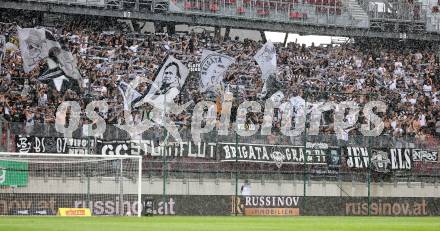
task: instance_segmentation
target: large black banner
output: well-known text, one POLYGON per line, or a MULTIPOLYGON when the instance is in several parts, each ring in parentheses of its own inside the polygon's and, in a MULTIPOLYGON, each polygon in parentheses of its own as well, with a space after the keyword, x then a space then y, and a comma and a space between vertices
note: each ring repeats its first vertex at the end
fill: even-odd
POLYGON ((41 153, 64 154, 89 154, 95 150, 95 142, 94 138, 83 138, 79 139, 75 138, 49 137, 26 136, 16 135, 15 138, 15 145, 17 152, 22 153, 41 153))
POLYGON ((438 162, 438 152, 436 151, 416 149, 404 148, 373 148, 369 149, 365 147, 347 147, 345 150, 346 160, 346 164, 349 168, 356 169, 368 169, 370 163, 372 169, 377 172, 386 173, 392 171, 404 171, 412 169, 414 162, 438 162))
MULTIPOLYGON (((363 216, 368 215, 368 197, 315 197, 283 196, 246 196, 200 195, 144 195, 142 199, 153 198, 153 215, 230 215, 287 216, 309 215, 320 216, 363 216)), ((115 215, 119 214, 128 215, 136 214, 138 206, 136 195, 125 195, 121 201, 119 195, 113 194, 85 195, 87 194, 9 194, 0 194, 0 215, 54 215, 59 207, 83 207, 90 208, 93 214, 97 216, 104 215, 115 215)), ((374 216, 440 216, 440 198, 428 197, 424 198, 392 197, 371 198, 370 214, 374 216)))
POLYGON ((183 157, 208 159, 223 162, 232 162, 275 163, 279 168, 284 164, 297 164, 324 165, 330 164, 336 168, 340 166, 340 152, 338 148, 322 147, 311 147, 306 149, 300 146, 259 144, 241 143, 227 143, 223 142, 215 143, 205 142, 195 143, 190 141, 186 142, 169 142, 166 146, 160 145, 153 140, 131 141, 109 141, 97 140, 97 147, 96 152, 100 155, 148 155, 154 157, 166 156, 170 158, 176 158, 183 157))
POLYGON ((377 148, 355 147, 345 147, 343 153, 339 147, 330 147, 325 144, 316 143, 307 143, 306 148, 302 146, 242 143, 212 142, 203 142, 195 143, 191 141, 179 142, 169 142, 166 146, 154 140, 115 140, 109 141, 92 138, 88 139, 24 136, 17 135, 15 139, 17 152, 24 153, 55 153, 78 154, 119 155, 138 155, 156 157, 171 159, 188 158, 197 158, 211 161, 228 162, 271 163, 280 168, 284 165, 309 165, 322 166, 331 170, 338 170, 341 165, 341 160, 345 158, 344 164, 350 169, 366 170, 371 167, 375 172, 386 173, 394 171, 408 171, 413 169, 414 163, 438 163, 438 151, 404 148, 377 148))

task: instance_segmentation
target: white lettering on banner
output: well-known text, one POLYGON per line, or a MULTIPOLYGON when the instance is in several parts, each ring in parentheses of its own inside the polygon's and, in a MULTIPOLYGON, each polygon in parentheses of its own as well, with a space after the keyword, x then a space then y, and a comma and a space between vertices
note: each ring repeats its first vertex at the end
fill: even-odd
POLYGON ((79 139, 73 138, 51 137, 45 137, 25 136, 17 135, 16 140, 17 151, 21 153, 30 153, 28 152, 37 153, 57 153, 80 154, 89 154, 89 150, 95 150, 95 142, 94 138, 87 139, 89 138, 79 139))
POLYGON ((56 142, 57 152, 60 153, 64 153, 66 148, 66 142, 63 141, 65 140, 57 138, 56 142))
MULTIPOLYGON (((252 144, 240 143, 236 144, 232 143, 213 143, 203 142, 195 143, 190 141, 186 142, 169 142, 165 147, 163 143, 157 145, 153 140, 131 141, 107 141, 97 140, 98 153, 102 155, 137 155, 157 157, 165 156, 170 158, 179 157, 202 158, 218 160, 222 162, 233 162, 238 161, 242 162, 265 163, 275 163, 280 168, 284 164, 299 164, 326 165, 330 149, 306 149, 300 146, 278 145, 252 144)), ((334 148, 330 150, 339 155, 339 151, 334 148)))
POLYGON ((279 145, 267 145, 245 144, 233 144, 223 143, 222 149, 225 154, 221 156, 221 161, 226 162, 232 162, 236 161, 245 162, 251 162, 276 163, 279 168, 283 163, 298 164, 302 164, 306 161, 306 164, 315 164, 319 165, 323 164, 327 164, 327 155, 326 150, 310 149, 304 149, 304 147, 287 146, 279 145))
POLYGON ((45 138, 44 137, 40 138, 39 137, 35 137, 34 144, 34 152, 40 153, 44 153, 46 151, 44 143, 45 138))
POLYGON ((392 170, 398 170, 411 169, 411 159, 410 157, 411 151, 412 150, 408 149, 392 148, 394 149, 390 149, 391 159, 391 166, 392 170))
POLYGON ((267 208, 274 207, 297 207, 299 202, 299 197, 285 196, 246 196, 245 199, 245 206, 248 207, 269 207, 267 208))
POLYGON ((368 168, 369 158, 368 152, 367 148, 355 147, 347 147, 347 157, 348 155, 347 163, 348 167, 353 168, 360 168, 360 169, 364 168, 368 168))
POLYGON ((436 151, 429 150, 413 149, 412 151, 412 155, 413 161, 432 162, 437 162, 438 160, 438 152, 436 151))
POLYGON ((353 147, 347 147, 347 166, 351 168, 362 169, 367 169, 371 161, 372 170, 373 169, 378 172, 388 172, 391 170, 409 170, 412 168, 411 149, 396 148, 386 149, 372 149, 371 154, 371 160, 367 148, 353 147))
POLYGON ((118 156, 123 155, 128 155, 128 152, 127 152, 129 149, 127 145, 128 144, 118 144, 114 146, 110 144, 106 144, 108 145, 104 145, 101 152, 102 155, 114 155, 118 156), (124 151, 126 152, 123 152, 124 151))
MULTIPOLYGON (((130 201, 124 200, 121 205, 119 198, 120 197, 116 197, 112 200, 107 200, 85 201, 79 200, 81 201, 74 201, 74 208, 91 208, 92 214, 97 215, 112 215, 125 214, 123 215, 130 214, 137 214, 138 210, 138 201, 130 201)), ((159 201, 153 210, 153 214, 162 215, 176 215, 175 206, 176 202, 173 198, 169 198, 169 200, 165 201, 159 201)))

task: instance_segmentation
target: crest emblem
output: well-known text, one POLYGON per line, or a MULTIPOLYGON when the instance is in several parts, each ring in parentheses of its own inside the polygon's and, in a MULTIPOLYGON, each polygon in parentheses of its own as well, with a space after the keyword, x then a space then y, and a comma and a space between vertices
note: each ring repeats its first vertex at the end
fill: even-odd
POLYGON ((278 151, 273 151, 275 152, 272 152, 270 156, 271 156, 271 157, 274 161, 277 167, 279 168, 281 167, 283 162, 286 158, 285 155, 278 151))
POLYGON ((382 151, 378 150, 373 150, 371 159, 372 167, 374 167, 375 171, 379 172, 386 173, 390 171, 388 167, 389 164, 391 164, 391 162, 388 156, 387 152, 382 151))

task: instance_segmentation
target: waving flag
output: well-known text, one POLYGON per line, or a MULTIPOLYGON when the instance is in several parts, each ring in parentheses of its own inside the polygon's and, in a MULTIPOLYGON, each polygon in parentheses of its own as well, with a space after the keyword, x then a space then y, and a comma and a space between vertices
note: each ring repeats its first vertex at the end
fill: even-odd
POLYGON ((172 102, 179 95, 189 73, 188 68, 178 60, 173 57, 174 56, 169 56, 165 62, 160 69, 152 85, 147 94, 143 96, 142 100, 138 102, 133 106, 137 107, 147 102, 158 108, 165 108, 165 105, 172 102))
POLYGON ((122 96, 123 96, 124 104, 124 110, 129 110, 130 106, 131 105, 139 99, 142 95, 127 83, 125 81, 121 81, 118 85, 118 89, 122 96))
MULTIPOLYGON (((17 28, 20 44, 20 48, 23 60, 24 65, 24 69, 27 73, 31 71, 35 68, 39 61, 48 57, 50 49, 54 47, 61 48, 60 44, 56 40, 52 33, 46 29, 28 28, 23 28, 25 29, 17 28)), ((72 55, 69 51, 62 50, 57 56, 60 67, 67 75, 75 79, 79 80, 81 77, 78 70, 76 65, 76 61, 72 55)))
POLYGON ((29 28, 17 28, 18 35, 19 41, 19 45, 23 62, 24 71, 27 73, 31 72, 37 65, 39 61, 48 57, 49 51, 51 48, 56 47, 60 48, 60 44, 57 42, 51 32, 45 29, 29 28))
POLYGON ((270 90, 267 89, 269 88, 268 83, 267 83, 269 79, 273 79, 276 78, 277 61, 276 52, 274 45, 270 42, 268 42, 255 54, 254 58, 260 67, 262 74, 262 78, 264 83, 262 91, 259 95, 259 98, 266 98, 272 96, 269 93, 270 90))
POLYGON ((276 50, 274 46, 271 42, 267 42, 256 54, 254 58, 260 67, 260 68, 262 72, 262 77, 263 81, 266 81, 269 77, 271 75, 276 75, 277 64, 276 61, 277 61, 276 50))
POLYGON ((219 54, 219 53, 207 50, 203 50, 202 55, 200 66, 200 81, 199 88, 200 92, 206 92, 206 91, 218 93, 220 91, 222 84, 224 78, 227 70, 230 65, 235 62, 235 58, 225 55, 219 54))

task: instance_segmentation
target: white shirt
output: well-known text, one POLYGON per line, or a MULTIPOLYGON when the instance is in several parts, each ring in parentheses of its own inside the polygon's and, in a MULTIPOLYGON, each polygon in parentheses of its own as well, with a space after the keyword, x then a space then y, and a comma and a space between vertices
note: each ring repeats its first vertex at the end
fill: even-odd
POLYGON ((391 123, 391 127, 394 129, 396 129, 397 125, 397 121, 393 120, 391 123))
POLYGON ((420 114, 419 117, 419 122, 421 127, 427 126, 426 125, 426 119, 424 114, 420 114))
POLYGON ((242 186, 242 190, 241 193, 243 196, 247 196, 251 195, 251 185, 249 184, 245 184, 242 186))

